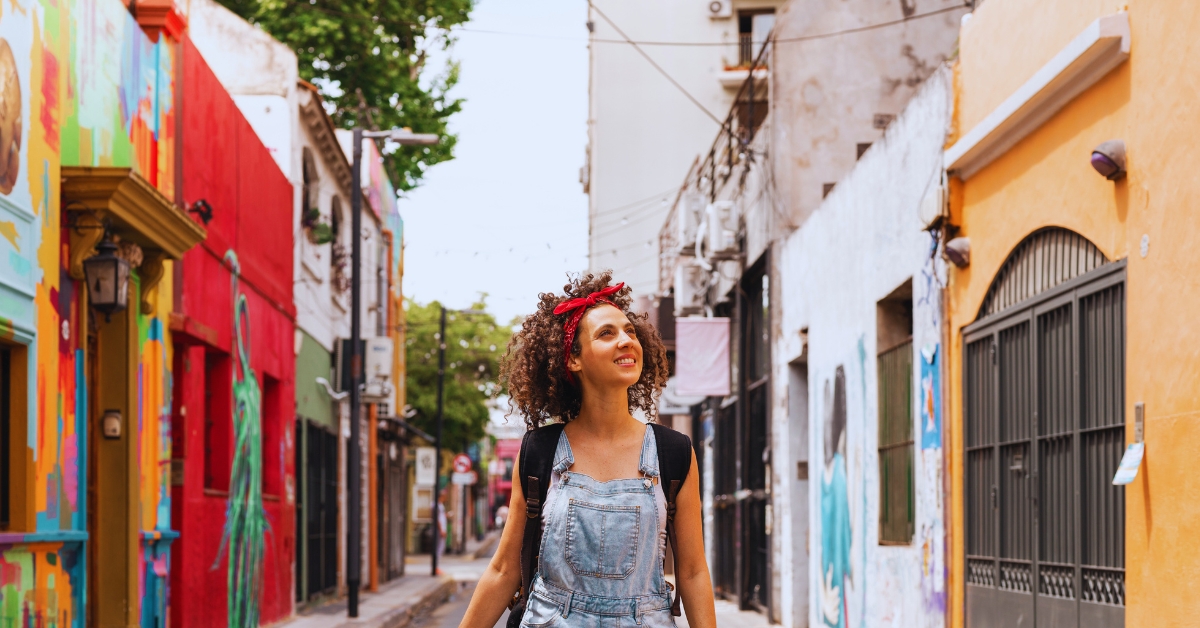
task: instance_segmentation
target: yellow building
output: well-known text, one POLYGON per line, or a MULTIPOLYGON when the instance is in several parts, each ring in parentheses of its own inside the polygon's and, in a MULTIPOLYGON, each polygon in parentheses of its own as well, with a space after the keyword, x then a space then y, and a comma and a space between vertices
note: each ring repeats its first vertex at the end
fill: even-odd
POLYGON ((956 74, 955 128, 944 158, 952 176, 950 222, 969 245, 969 262, 953 270, 948 288, 952 584, 951 614, 954 626, 1194 626, 1200 616, 1200 597, 1194 594, 1200 567, 1200 480, 1193 461, 1200 436, 1200 351, 1196 350, 1200 305, 1200 221, 1192 204, 1200 197, 1199 158, 1192 141, 1200 135, 1200 54, 1195 54, 1200 4, 1110 0, 1007 0, 983 3, 963 25, 956 74), (1112 486, 1113 473, 1127 445, 1139 439, 1143 410, 1145 457, 1132 484, 1112 486), (1121 162, 1119 142, 1123 143, 1126 170, 1110 180, 1097 171, 1121 162))

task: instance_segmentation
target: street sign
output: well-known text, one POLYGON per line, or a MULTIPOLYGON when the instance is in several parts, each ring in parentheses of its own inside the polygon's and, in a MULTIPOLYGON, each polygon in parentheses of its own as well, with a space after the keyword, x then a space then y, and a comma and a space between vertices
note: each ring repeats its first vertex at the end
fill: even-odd
POLYGON ((469 471, 467 472, 456 472, 452 474, 451 480, 453 484, 460 485, 472 485, 476 484, 478 479, 476 471, 469 471))
POLYGON ((436 449, 432 447, 417 447, 415 461, 416 469, 416 473, 415 486, 433 487, 436 482, 437 470, 436 449))
POLYGON ((472 468, 472 461, 466 454, 460 453, 454 458, 453 467, 454 472, 460 474, 469 472, 472 468))

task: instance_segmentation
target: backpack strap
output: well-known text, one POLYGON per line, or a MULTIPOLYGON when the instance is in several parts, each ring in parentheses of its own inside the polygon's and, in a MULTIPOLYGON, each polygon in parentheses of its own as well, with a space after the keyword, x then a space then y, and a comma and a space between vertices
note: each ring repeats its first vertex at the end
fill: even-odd
POLYGON ((519 464, 521 476, 521 486, 526 502, 526 520, 524 525, 521 558, 521 586, 510 604, 516 616, 524 613, 515 613, 519 606, 523 612, 524 602, 529 593, 533 577, 537 570, 543 529, 542 509, 548 491, 555 455, 564 424, 555 423, 525 433, 519 457, 519 464))
MULTIPOLYGON (((660 424, 651 423, 655 436, 660 472, 660 486, 664 492, 667 503, 667 539, 674 554, 678 555, 678 546, 675 530, 676 498, 690 471, 692 458, 692 444, 688 436, 660 424)), ((677 617, 681 615, 679 594, 675 591, 671 606, 672 614, 677 617)))

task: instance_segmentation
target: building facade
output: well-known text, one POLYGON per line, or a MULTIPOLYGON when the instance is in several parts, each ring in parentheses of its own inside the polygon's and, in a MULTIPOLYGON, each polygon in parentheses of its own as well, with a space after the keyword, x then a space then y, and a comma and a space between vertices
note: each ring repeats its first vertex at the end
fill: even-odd
POLYGON ((174 488, 173 505, 181 526, 180 555, 172 575, 177 593, 171 604, 173 626, 255 625, 283 619, 292 613, 295 490, 293 414, 295 377, 295 312, 292 285, 293 190, 286 177, 195 46, 185 39, 183 63, 184 125, 184 199, 191 205, 204 206, 210 213, 207 241, 183 259, 181 295, 171 327, 177 344, 175 411, 177 418, 175 457, 180 476, 174 488))
POLYGON ((1195 186, 1187 140, 1195 127, 1181 112, 1191 111, 1195 58, 1178 52, 1200 21, 1195 9, 1142 2, 1040 4, 1021 1, 984 3, 962 28, 953 140, 944 157, 953 175, 950 222, 970 245, 969 262, 949 273, 949 413, 953 516, 952 606, 955 625, 1107 626, 1193 623, 1198 609, 1194 594, 1196 510, 1187 452, 1195 434, 1197 361, 1186 339, 1195 332, 1194 291, 1185 288, 1196 265, 1191 200, 1195 186), (1131 484, 1114 486, 1114 473, 1127 445, 1139 443, 1146 451, 1131 484), (1113 140, 1121 141, 1120 170, 1113 172, 1093 151, 1116 157, 1113 140))
POLYGON ((4 175, 0 185, 0 322, 0 454, 0 520, 0 621, 13 624, 165 626, 170 566, 178 527, 172 518, 170 488, 172 365, 175 348, 167 330, 177 289, 176 262, 205 236, 205 229, 188 218, 180 203, 178 142, 180 58, 178 22, 169 30, 151 16, 152 4, 136 16, 118 1, 13 4, 0 25, 0 62, 4 78, 4 175), (125 309, 107 307, 115 294, 84 280, 93 259, 114 268, 114 255, 129 272, 105 275, 126 294, 125 309))

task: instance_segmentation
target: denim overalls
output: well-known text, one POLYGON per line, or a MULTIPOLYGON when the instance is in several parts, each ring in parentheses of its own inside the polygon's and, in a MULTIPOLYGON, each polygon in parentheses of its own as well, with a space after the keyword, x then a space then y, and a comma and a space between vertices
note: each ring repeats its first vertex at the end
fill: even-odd
POLYGON ((676 625, 670 611, 670 593, 663 575, 663 559, 666 519, 664 494, 653 479, 659 477, 659 463, 653 430, 647 425, 639 468, 643 477, 599 482, 583 474, 568 471, 575 461, 565 431, 558 441, 551 481, 543 511, 544 527, 539 566, 522 620, 522 627, 621 628, 638 626, 648 628, 672 628, 676 625))

